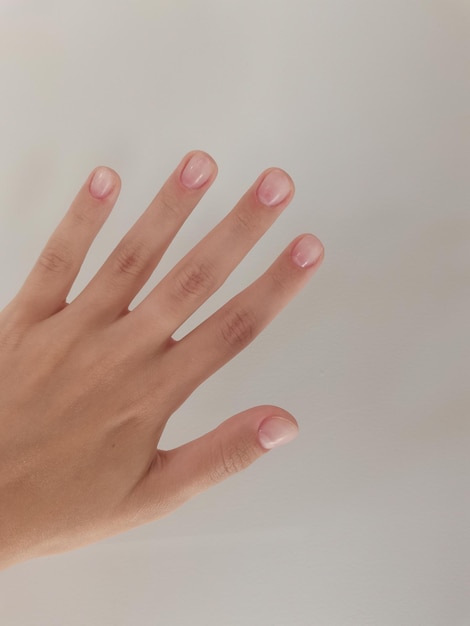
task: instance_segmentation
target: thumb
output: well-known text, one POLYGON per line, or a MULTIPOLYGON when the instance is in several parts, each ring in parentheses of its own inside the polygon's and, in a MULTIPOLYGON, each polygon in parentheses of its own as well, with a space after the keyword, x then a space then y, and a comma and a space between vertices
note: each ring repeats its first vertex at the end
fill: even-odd
POLYGON ((145 501, 140 503, 140 507, 150 513, 152 506, 156 507, 151 515, 153 519, 166 515, 194 496, 246 468, 269 450, 292 440, 298 433, 298 424, 291 414, 275 406, 264 405, 249 409, 229 418, 207 434, 177 448, 167 451, 157 450, 155 458, 143 484, 144 493, 141 494, 145 501))

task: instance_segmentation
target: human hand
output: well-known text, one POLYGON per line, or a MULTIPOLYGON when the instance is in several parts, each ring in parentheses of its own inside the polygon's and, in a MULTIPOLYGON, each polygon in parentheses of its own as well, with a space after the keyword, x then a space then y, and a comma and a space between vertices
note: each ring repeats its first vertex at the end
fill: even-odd
POLYGON ((265 404, 235 415, 204 436, 171 450, 156 449, 168 419, 200 384, 246 347, 305 285, 323 259, 323 246, 314 235, 299 236, 285 249, 264 274, 178 342, 171 335, 216 291, 289 203, 294 193, 293 181, 280 169, 265 170, 232 211, 165 276, 139 305, 129 312, 129 305, 146 282, 183 223, 215 179, 218 166, 207 154, 198 151, 188 154, 87 286, 70 304, 65 301, 88 250, 115 203, 120 192, 120 177, 110 168, 98 168, 92 172, 48 242, 17 295, 0 313, 0 569, 24 560, 70 550, 163 517, 200 492, 243 469, 274 446, 292 439, 297 433, 297 422, 286 410, 265 404))

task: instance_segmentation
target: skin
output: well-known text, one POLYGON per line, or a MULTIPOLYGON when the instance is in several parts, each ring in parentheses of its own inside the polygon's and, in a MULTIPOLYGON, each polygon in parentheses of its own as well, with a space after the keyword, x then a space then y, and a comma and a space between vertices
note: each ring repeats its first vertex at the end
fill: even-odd
POLYGON ((69 304, 66 299, 90 246, 117 201, 121 184, 118 174, 106 167, 91 172, 14 299, 0 313, 0 570, 29 559, 72 550, 166 516, 189 499, 246 467, 273 447, 294 438, 299 428, 293 415, 274 405, 260 405, 235 415, 204 436, 169 451, 157 447, 168 419, 200 384, 244 349, 307 283, 323 259, 323 247, 317 239, 317 259, 308 268, 296 265, 291 254, 301 235, 288 245, 264 274, 178 342, 170 336, 215 292, 291 201, 295 188, 288 174, 276 168, 264 171, 231 212, 168 273, 132 312, 128 306, 143 287, 181 226, 215 179, 218 167, 209 155, 196 150, 186 155, 151 203, 82 292, 69 304), (257 188, 273 170, 288 188, 288 197, 271 207, 262 203, 257 188), (183 182, 185 168, 193 155, 205 161, 211 172, 207 181, 189 189, 183 182), (97 197, 91 183, 97 173, 111 177, 107 190, 97 197), (266 436, 274 424, 286 427, 286 433, 266 448, 266 436), (284 419, 270 422, 273 415, 284 419))

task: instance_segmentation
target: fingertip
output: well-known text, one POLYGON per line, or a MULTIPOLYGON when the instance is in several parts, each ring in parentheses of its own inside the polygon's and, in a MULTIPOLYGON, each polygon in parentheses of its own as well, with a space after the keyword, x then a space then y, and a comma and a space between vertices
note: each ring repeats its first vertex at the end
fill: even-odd
POLYGON ((106 166, 100 166, 94 170, 91 177, 89 188, 90 195, 97 200, 103 200, 110 196, 116 188, 120 188, 121 180, 118 174, 112 169, 106 166))
POLYGON ((183 160, 180 176, 180 181, 185 188, 192 191, 200 189, 210 182, 214 180, 218 173, 218 168, 214 159, 206 152, 200 150, 196 150, 187 154, 183 160))
POLYGON ((297 238, 291 250, 291 257, 296 266, 304 269, 319 265, 323 261, 324 255, 324 248, 323 244, 317 236, 310 233, 307 233, 297 238))
POLYGON ((263 173, 261 178, 258 183, 256 190, 256 195, 259 202, 263 205, 269 207, 275 207, 293 198, 295 191, 295 186, 290 174, 279 168, 270 168, 263 173))
POLYGON ((293 418, 288 418, 275 415, 276 416, 271 416, 262 421, 258 430, 258 438, 259 442, 264 449, 267 450, 283 445, 291 441, 297 437, 299 432, 297 421, 293 418))

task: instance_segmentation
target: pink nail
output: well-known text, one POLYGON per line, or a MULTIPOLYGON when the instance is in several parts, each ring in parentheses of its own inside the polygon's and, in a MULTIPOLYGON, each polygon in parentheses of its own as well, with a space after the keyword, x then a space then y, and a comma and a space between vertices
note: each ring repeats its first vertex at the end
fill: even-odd
POLYGON ((92 179, 90 186, 90 192, 93 197, 97 199, 103 199, 109 195, 113 189, 115 185, 114 177, 112 173, 108 168, 104 167, 100 167, 95 173, 92 179))
POLYGON ((258 431, 258 438, 263 448, 270 449, 287 443, 295 438, 298 434, 298 428, 290 421, 284 418, 274 416, 264 420, 261 425, 258 431))
POLYGON ((185 167, 181 175, 181 180, 184 186, 192 190, 201 188, 209 179, 213 172, 214 166, 213 162, 205 155, 201 153, 196 153, 190 160, 185 167))
POLYGON ((280 204, 288 196, 291 191, 292 186, 289 178, 283 170, 276 169, 269 172, 258 187, 257 194, 259 201, 266 206, 274 206, 280 204))
POLYGON ((312 266, 319 259, 323 252, 323 246, 319 239, 313 235, 307 234, 298 241, 291 254, 294 263, 300 267, 304 268, 312 266))

